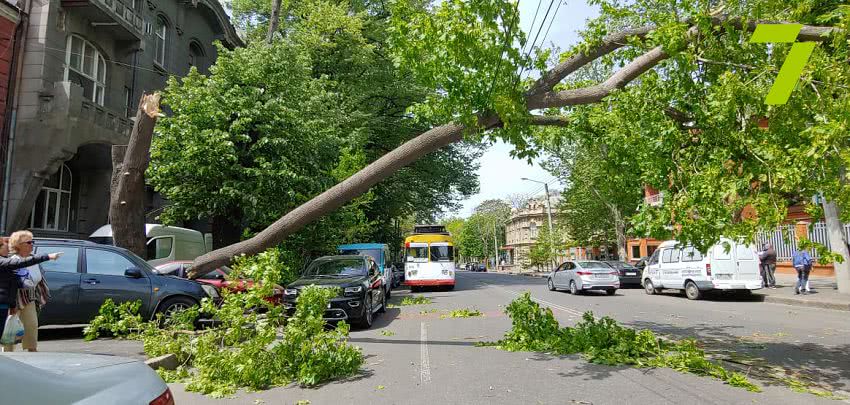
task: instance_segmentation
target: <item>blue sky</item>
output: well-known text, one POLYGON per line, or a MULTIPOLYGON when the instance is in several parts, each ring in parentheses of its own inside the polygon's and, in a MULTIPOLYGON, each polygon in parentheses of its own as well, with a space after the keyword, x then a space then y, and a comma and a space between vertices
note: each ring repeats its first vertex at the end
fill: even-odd
MULTIPOLYGON (((512 146, 499 141, 490 147, 488 151, 482 156, 478 173, 480 185, 480 192, 463 202, 463 208, 452 214, 464 217, 469 216, 474 208, 484 200, 504 197, 509 194, 517 193, 521 194, 532 193, 541 188, 542 185, 520 180, 524 177, 541 181, 549 181, 554 178, 537 164, 529 165, 523 160, 515 160, 509 156, 512 146)), ((585 0, 571 0, 561 4, 545 43, 547 45, 553 45, 563 50, 578 42, 578 31, 584 28, 586 20, 598 15, 598 11, 586 4, 585 0)), ((530 37, 529 41, 533 40, 550 2, 541 0, 520 0, 520 26, 530 37), (539 3, 540 9, 532 32, 531 27, 539 3)), ((540 43, 558 4, 554 3, 538 43, 540 43)), ((550 183, 551 188, 560 188, 559 183, 550 183)), ((543 194, 541 189, 537 194, 543 194)))

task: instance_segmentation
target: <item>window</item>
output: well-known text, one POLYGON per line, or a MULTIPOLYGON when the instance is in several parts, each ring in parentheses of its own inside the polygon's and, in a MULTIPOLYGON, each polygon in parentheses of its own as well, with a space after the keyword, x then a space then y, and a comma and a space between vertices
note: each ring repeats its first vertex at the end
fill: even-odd
POLYGON ((147 257, 151 260, 165 258, 170 256, 172 251, 173 243, 173 237, 160 237, 151 239, 147 244, 147 257))
POLYGON ((680 253, 681 253, 680 249, 673 249, 671 253, 671 257, 670 261, 671 263, 675 263, 679 262, 680 258, 680 253))
POLYGON ((83 88, 83 96, 88 99, 100 105, 104 105, 106 74, 106 64, 105 59, 95 46, 77 35, 71 35, 68 39, 66 49, 66 61, 65 80, 70 81, 79 85, 83 88))
POLYGON ((647 246, 647 255, 651 257, 656 250, 658 246, 647 246))
POLYGON ((163 17, 159 16, 156 21, 155 36, 155 62, 164 68, 165 64, 166 50, 168 34, 168 27, 167 23, 163 17))
POLYGON ((682 262, 694 262, 703 260, 703 257, 700 251, 691 246, 682 249, 682 262))
POLYGON ((65 254, 55 261, 47 261, 40 264, 41 270, 46 271, 69 273, 78 273, 78 265, 79 249, 75 247, 55 246, 40 246, 35 249, 35 252, 40 254, 43 253, 48 254, 61 252, 65 254))
POLYGON ((631 257, 634 259, 638 259, 641 257, 640 254, 640 246, 632 246, 631 249, 631 257))
POLYGON ((664 249, 661 254, 662 258, 662 263, 670 263, 673 249, 664 249))
POLYGON ((409 246, 406 251, 407 262, 423 262, 427 261, 428 255, 428 248, 426 244, 421 246, 409 246))
POLYGON ((125 257, 115 252, 97 249, 86 249, 86 273, 91 274, 105 275, 124 276, 125 270, 132 268, 138 268, 135 264, 125 257))
POLYGON ((536 239, 538 236, 538 227, 536 223, 535 222, 531 222, 530 227, 530 238, 532 239, 536 239))
POLYGON ((132 105, 133 107, 132 100, 132 92, 130 88, 125 86, 124 89, 124 101, 125 107, 124 107, 126 115, 128 118, 133 116, 132 105))
POLYGON ((72 183, 72 175, 68 166, 63 164, 58 171, 45 182, 36 200, 36 203, 30 215, 30 228, 33 229, 59 231, 69 231, 70 208, 72 183))
POLYGON ((430 250, 430 257, 431 261, 439 261, 448 262, 453 260, 453 246, 439 246, 431 245, 430 250))
POLYGON ((721 260, 731 260, 731 247, 726 243, 720 243, 722 244, 715 245, 713 249, 714 249, 714 258, 721 260))
POLYGON ((199 71, 203 71, 205 67, 205 62, 204 58, 205 54, 203 48, 196 42, 194 41, 189 44, 189 53, 188 57, 189 61, 189 66, 198 68, 199 71))
POLYGON ((660 251, 653 249, 653 253, 650 257, 649 262, 648 260, 648 265, 653 265, 657 264, 659 259, 659 255, 660 251))
POLYGON ((567 262, 566 264, 565 262, 565 270, 574 270, 576 267, 575 263, 571 262, 567 262))

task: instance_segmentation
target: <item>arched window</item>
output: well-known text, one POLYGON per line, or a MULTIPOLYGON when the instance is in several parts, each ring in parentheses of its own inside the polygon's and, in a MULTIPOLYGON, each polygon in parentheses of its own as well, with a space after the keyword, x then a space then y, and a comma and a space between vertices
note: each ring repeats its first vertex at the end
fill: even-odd
POLYGON ((106 64, 105 59, 95 46, 81 37, 76 35, 70 35, 67 41, 66 50, 66 59, 65 80, 73 82, 80 85, 83 89, 83 95, 88 99, 100 105, 104 105, 106 77, 106 64))
POLYGON ((35 229, 57 231, 69 231, 72 182, 73 180, 71 170, 67 165, 63 164, 58 171, 54 174, 44 183, 31 213, 30 224, 30 228, 35 229))
POLYGON ((192 41, 189 46, 189 66, 198 68, 199 71, 203 71, 205 68, 205 53, 202 47, 196 41, 192 41))
POLYGON ((169 29, 168 28, 168 24, 164 17, 158 16, 156 20, 155 35, 155 62, 162 67, 165 67, 166 50, 167 46, 169 29))

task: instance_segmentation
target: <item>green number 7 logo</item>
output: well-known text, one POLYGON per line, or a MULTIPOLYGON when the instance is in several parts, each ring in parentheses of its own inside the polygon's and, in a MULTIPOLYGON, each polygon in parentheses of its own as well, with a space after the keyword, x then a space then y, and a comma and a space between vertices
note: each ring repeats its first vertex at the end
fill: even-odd
POLYGON ((817 44, 816 42, 795 42, 799 33, 802 28, 802 24, 758 24, 750 40, 749 43, 793 43, 792 47, 786 58, 774 83, 766 99, 766 105, 781 105, 787 102, 794 88, 799 80, 803 70, 817 44))

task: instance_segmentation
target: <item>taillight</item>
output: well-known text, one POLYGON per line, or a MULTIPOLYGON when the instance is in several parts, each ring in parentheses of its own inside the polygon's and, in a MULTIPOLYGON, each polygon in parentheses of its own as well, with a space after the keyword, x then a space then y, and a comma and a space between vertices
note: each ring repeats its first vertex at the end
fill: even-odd
POLYGON ((164 392, 155 399, 151 401, 149 405, 175 405, 174 399, 168 387, 164 392))
POLYGON ((588 276, 593 274, 590 272, 580 271, 575 274, 582 276, 588 276))
POLYGON ((608 273, 611 275, 617 276, 622 275, 619 272, 615 271, 613 272, 608 273))
POLYGON ((711 276, 712 274, 711 269, 711 265, 708 263, 706 263, 706 272, 708 276, 711 276))

